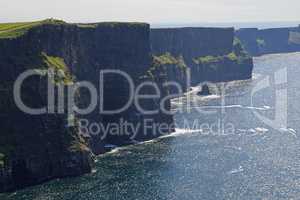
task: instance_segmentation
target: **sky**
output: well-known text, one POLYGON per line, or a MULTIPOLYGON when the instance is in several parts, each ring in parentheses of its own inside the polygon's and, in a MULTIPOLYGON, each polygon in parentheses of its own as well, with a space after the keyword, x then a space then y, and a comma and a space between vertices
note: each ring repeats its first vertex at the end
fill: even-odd
POLYGON ((132 21, 146 22, 154 24, 183 23, 216 22, 216 23, 225 22, 255 22, 278 21, 300 21, 300 0, 0 0, 0 22, 31 21, 49 18, 55 18, 62 19, 68 22, 89 22, 112 21, 132 21))

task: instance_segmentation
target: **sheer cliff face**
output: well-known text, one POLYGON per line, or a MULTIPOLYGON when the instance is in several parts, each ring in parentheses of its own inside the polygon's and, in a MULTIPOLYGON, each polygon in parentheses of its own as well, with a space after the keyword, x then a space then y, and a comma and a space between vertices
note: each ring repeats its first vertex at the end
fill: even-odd
POLYGON ((168 52, 176 56, 182 55, 185 59, 208 55, 221 55, 230 53, 232 51, 233 37, 234 37, 232 28, 176 28, 172 29, 151 29, 151 44, 153 53, 159 55, 168 52))
MULTIPOLYGON (((96 29, 90 28, 80 28, 80 32, 78 36, 78 45, 80 49, 78 53, 78 61, 72 67, 74 73, 79 80, 87 80, 92 81, 95 86, 102 86, 99 82, 99 76, 100 70, 107 69, 111 69, 120 70, 128 74, 136 87, 144 81, 151 81, 161 86, 160 90, 164 93, 166 89, 162 87, 163 79, 157 80, 158 79, 145 80, 144 77, 152 64, 152 59, 150 55, 149 25, 143 24, 117 24, 113 25, 105 24, 99 24, 96 29)), ((142 126, 146 119, 152 119, 154 123, 160 124, 161 123, 171 124, 173 120, 172 116, 161 113, 150 115, 145 115, 138 110, 132 101, 128 109, 116 114, 100 114, 98 109, 89 116, 85 116, 92 122, 100 122, 107 126, 114 123, 120 123, 120 119, 126 121, 137 127, 140 126, 137 130, 138 134, 134 136, 133 140, 142 140, 152 138, 159 135, 153 135, 151 131, 147 132, 142 126)), ((121 108, 129 99, 129 85, 127 80, 117 75, 112 75, 105 77, 104 82, 103 101, 104 109, 115 110, 121 108)), ((133 132, 125 135, 118 135, 108 134, 106 138, 102 143, 118 144, 117 145, 132 142, 133 132)), ((158 102, 154 100, 149 100, 141 103, 143 108, 156 109, 159 105, 159 98, 158 102)), ((145 89, 144 93, 151 93, 151 90, 145 89)), ((163 133, 168 133, 172 130, 167 130, 163 133)), ((98 149, 99 153, 104 150, 98 149)))
POLYGON ((244 47, 248 53, 255 56, 264 54, 277 53, 293 52, 300 51, 300 30, 299 26, 294 28, 285 28, 263 29, 261 30, 253 28, 247 28, 236 31, 236 35, 242 42, 244 47))
POLYGON ((238 60, 233 60, 225 56, 218 60, 209 62, 210 63, 202 62, 198 62, 196 66, 192 68, 191 72, 192 76, 192 85, 194 85, 199 84, 199 80, 201 80, 201 82, 205 81, 212 82, 222 82, 240 80, 244 80, 251 79, 252 77, 253 63, 252 58, 248 57, 242 58, 238 58, 238 60), (197 77, 193 76, 193 74, 197 74, 197 77))
MULTIPOLYGON (((56 93, 59 86, 71 85, 80 81, 89 81, 95 86, 99 95, 99 88, 104 86, 103 100, 105 110, 119 108, 129 97, 129 86, 124 78, 114 75, 105 77, 104 85, 100 85, 99 78, 101 69, 113 69, 125 71, 133 80, 135 85, 143 81, 143 77, 151 65, 149 34, 149 25, 145 24, 113 23, 87 24, 45 23, 30 29, 23 35, 13 38, 6 38, 0 39, 0 93, 1 97, 0 114, 1 121, 0 128, 0 191, 37 183, 56 177, 73 176, 91 171, 92 161, 90 149, 96 154, 104 152, 104 144, 108 142, 118 144, 128 142, 131 135, 121 136, 108 136, 103 140, 101 134, 84 140, 79 134, 80 130, 76 122, 74 127, 68 127, 68 123, 73 117, 65 111, 59 114, 28 115, 19 110, 16 106, 13 97, 13 86, 14 82, 20 74, 28 69, 53 69, 56 77, 54 87, 56 93), (63 71, 62 75, 57 76, 59 69, 63 71)), ((102 115, 99 111, 99 101, 95 111, 88 115, 75 115, 75 122, 81 118, 106 125, 112 122, 119 123, 119 119, 132 120, 135 124, 146 118, 154 119, 155 122, 172 124, 173 120, 172 116, 160 113, 149 116, 141 116, 134 105, 130 105, 128 109, 121 113, 112 115, 102 115)), ((35 108, 47 106, 47 75, 43 75, 27 78, 22 87, 22 98, 25 103, 35 108)), ((81 90, 80 95, 76 95, 76 103, 83 106, 88 105, 90 98, 89 94, 81 90)), ((157 136, 158 135, 144 134, 142 126, 135 139, 145 139, 157 136)), ((141 104, 149 108, 157 108, 159 104, 155 100, 150 100, 141 104)), ((151 79, 150 81, 162 83, 163 79, 151 79)), ((161 86, 160 90, 167 95, 167 90, 161 86)), ((144 93, 148 95, 152 91, 145 88, 144 93)), ((166 134, 172 130, 165 130, 166 134)), ((66 99, 66 91, 63 91, 66 99)))
MULTIPOLYGON (((1 103, 0 108, 1 112, 0 137, 0 152, 3 157, 2 163, 0 167, 0 191, 12 189, 41 182, 55 177, 74 176, 91 171, 92 163, 91 153, 85 142, 78 134, 79 130, 76 126, 68 127, 67 122, 70 117, 65 111, 59 114, 46 114, 36 115, 26 114, 17 107, 13 98, 13 85, 19 75, 23 72, 29 69, 33 69, 42 70, 51 68, 55 71, 57 66, 48 62, 54 59, 62 52, 60 43, 56 43, 58 38, 54 35, 53 40, 42 34, 46 29, 54 29, 59 31, 61 36, 68 33, 63 26, 49 25, 32 29, 26 34, 17 38, 5 39, 0 39, 0 67, 1 103), (58 49, 58 54, 54 53, 58 49)), ((47 105, 47 75, 41 73, 40 77, 37 75, 29 78, 22 85, 22 90, 21 97, 25 104, 37 109, 47 105)), ((60 62, 62 69, 65 73, 56 83, 64 86, 67 82, 71 84, 72 80, 67 74, 70 72, 61 56, 60 62)))
POLYGON ((234 29, 230 28, 176 28, 172 29, 151 29, 151 44, 152 50, 155 55, 160 55, 168 53, 176 57, 181 56, 191 73, 191 84, 196 85, 204 81, 211 81, 216 82, 249 79, 252 75, 252 70, 253 66, 252 59, 244 53, 242 47, 236 48, 234 44, 234 29))

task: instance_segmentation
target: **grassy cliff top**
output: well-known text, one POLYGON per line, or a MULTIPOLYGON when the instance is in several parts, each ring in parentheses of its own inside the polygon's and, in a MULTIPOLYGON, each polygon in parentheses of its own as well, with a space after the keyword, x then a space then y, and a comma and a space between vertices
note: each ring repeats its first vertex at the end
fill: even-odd
POLYGON ((231 61, 236 62, 240 60, 240 59, 249 58, 246 56, 242 56, 236 55, 235 51, 230 53, 226 55, 218 56, 204 56, 196 58, 193 59, 193 61, 197 64, 201 64, 199 63, 206 64, 218 62, 220 62, 224 60, 225 59, 229 59, 231 61))
POLYGON ((179 69, 183 71, 184 71, 187 69, 187 65, 186 65, 183 57, 181 56, 175 57, 168 52, 164 53, 166 54, 158 55, 153 55, 152 58, 152 64, 151 66, 147 72, 146 76, 153 78, 156 70, 164 69, 164 68, 169 66, 171 65, 175 66, 179 69))
MULTIPOLYGON (((47 19, 45 20, 38 21, 32 22, 26 22, 6 23, 0 23, 0 39, 15 38, 16 38, 23 35, 29 30, 35 27, 48 24, 53 25, 67 25, 69 24, 65 22, 61 20, 53 19, 47 19)), ((145 23, 123 22, 101 22, 99 23, 89 23, 85 24, 81 23, 70 24, 68 25, 75 25, 81 28, 89 28, 106 27, 110 27, 112 28, 125 26, 130 27, 145 27, 149 25, 145 23)))
POLYGON ((113 28, 122 26, 133 27, 145 27, 149 25, 147 23, 135 22, 100 22, 98 23, 77 23, 76 25, 81 28, 91 28, 104 27, 109 27, 113 28))
POLYGON ((57 25, 65 24, 65 22, 60 20, 51 19, 47 19, 45 20, 33 22, 25 22, 7 23, 0 23, 0 39, 11 38, 16 38, 24 34, 29 30, 34 27, 39 26, 46 24, 50 24, 57 25))
POLYGON ((154 56, 153 59, 154 65, 176 65, 180 68, 182 69, 186 69, 187 67, 182 56, 175 57, 173 56, 168 52, 166 53, 158 56, 154 56))
POLYGON ((168 51, 167 53, 163 54, 164 55, 154 56, 154 61, 157 61, 159 64, 164 65, 173 64, 177 64, 177 62, 178 62, 176 58, 172 56, 168 51))

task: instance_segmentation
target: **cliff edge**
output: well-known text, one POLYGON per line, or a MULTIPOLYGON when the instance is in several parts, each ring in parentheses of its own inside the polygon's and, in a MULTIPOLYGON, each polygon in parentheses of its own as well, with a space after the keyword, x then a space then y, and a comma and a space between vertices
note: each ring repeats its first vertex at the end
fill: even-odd
MULTIPOLYGON (((149 38, 150 29, 148 24, 140 23, 114 23, 70 24, 57 20, 50 19, 44 21, 24 23, 0 24, 0 87, 1 101, 0 108, 1 112, 0 157, 0 191, 5 191, 42 182, 53 178, 78 175, 90 172, 93 166, 93 154, 105 153, 105 144, 123 145, 169 133, 175 129, 168 127, 161 132, 157 133, 152 130, 144 131, 143 124, 134 132, 130 132, 123 135, 115 135, 109 124, 120 124, 122 120, 137 125, 149 119, 152 126, 164 123, 172 126, 173 120, 172 115, 164 114, 160 111, 149 115, 143 115, 133 103, 129 104, 128 108, 116 114, 103 114, 99 112, 100 98, 104 110, 114 110, 125 104, 129 96, 129 83, 117 74, 106 76, 104 82, 100 82, 100 70, 119 70, 129 75, 135 86, 146 80, 158 84, 163 97, 168 94, 168 90, 162 86, 165 77, 153 78, 146 75, 152 63, 149 38), (82 113, 71 112, 68 108, 76 106, 84 109, 92 99, 90 92, 83 89, 70 93, 67 89, 85 81, 87 81, 94 86, 96 91, 97 105, 94 110, 86 114, 82 113), (33 74, 25 80, 20 89, 22 102, 31 108, 41 109, 39 114, 28 114, 17 105, 13 90, 17 79, 27 70, 32 70, 33 74), (89 124, 100 123, 104 128, 95 134, 85 133, 80 124, 81 119, 87 120, 89 124), (49 84, 53 91, 53 98, 49 98, 49 84), (69 105, 70 96, 73 104, 69 105), (108 134, 103 132, 103 130, 109 130, 108 134), (103 93, 98 92, 103 87, 103 93)), ((152 109, 159 109, 159 99, 150 99, 139 103, 143 108, 152 109)), ((152 89, 144 88, 140 90, 145 94, 153 94, 152 89)), ((165 101, 165 107, 170 110, 170 101, 165 101)))
MULTIPOLYGON (((176 58, 180 58, 182 64, 183 62, 187 66, 185 72, 182 73, 182 70, 177 70, 176 74, 180 74, 185 77, 188 69, 190 71, 191 79, 191 85, 193 86, 205 81, 216 82, 250 79, 252 76, 253 62, 251 57, 247 55, 239 41, 234 37, 234 28, 172 28, 168 29, 151 29, 151 43, 152 51, 155 56, 162 56, 168 54, 176 58)), ((180 68, 173 66, 173 71, 180 68)), ((183 78, 179 82, 181 83, 187 78, 183 78)), ((182 88, 187 88, 185 84, 182 88)))

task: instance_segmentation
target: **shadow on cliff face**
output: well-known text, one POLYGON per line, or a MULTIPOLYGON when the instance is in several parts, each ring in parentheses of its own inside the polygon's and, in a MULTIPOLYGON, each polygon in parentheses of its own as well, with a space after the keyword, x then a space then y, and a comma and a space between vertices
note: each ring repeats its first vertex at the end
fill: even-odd
POLYGON ((12 165, 12 179, 15 184, 16 182, 16 187, 19 188, 23 187, 24 185, 28 185, 33 182, 32 178, 30 174, 31 173, 29 169, 28 169, 26 165, 26 161, 24 160, 16 160, 18 161, 14 161, 12 165))

